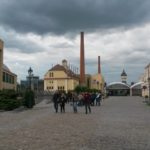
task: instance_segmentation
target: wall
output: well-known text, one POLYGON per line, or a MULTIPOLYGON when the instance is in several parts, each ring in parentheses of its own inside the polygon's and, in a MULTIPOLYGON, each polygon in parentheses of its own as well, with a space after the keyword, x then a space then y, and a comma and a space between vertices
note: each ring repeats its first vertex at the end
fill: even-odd
POLYGON ((3 41, 0 40, 0 90, 2 90, 2 75, 3 61, 3 41))
POLYGON ((59 90, 65 90, 67 92, 70 90, 74 90, 74 89, 78 84, 79 86, 79 81, 69 77, 67 75, 64 71, 49 71, 45 74, 44 81, 44 90, 54 91, 58 90, 58 86, 59 88, 59 90), (52 74, 53 72, 53 76, 52 74), (48 86, 48 90, 47 88, 48 86))

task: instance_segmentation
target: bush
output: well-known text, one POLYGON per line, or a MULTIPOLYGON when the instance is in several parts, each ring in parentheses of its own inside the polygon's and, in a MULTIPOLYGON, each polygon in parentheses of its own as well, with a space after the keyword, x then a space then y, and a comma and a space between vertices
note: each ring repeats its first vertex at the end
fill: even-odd
POLYGON ((87 87, 83 86, 82 86, 78 85, 80 86, 76 86, 75 90, 74 88, 75 92, 79 93, 82 92, 94 92, 95 93, 99 91, 100 90, 95 89, 91 89, 87 87))
POLYGON ((12 110, 17 108, 21 106, 22 104, 22 100, 21 99, 19 100, 17 99, 17 95, 18 95, 15 91, 11 90, 2 90, 4 91, 0 91, 0 110, 12 110))
POLYGON ((0 99, 0 110, 8 110, 6 111, 11 110, 12 110, 17 108, 21 106, 22 103, 21 100, 13 99, 0 99))
POLYGON ((18 93, 16 91, 12 90, 2 90, 4 91, 0 91, 0 97, 2 97, 6 99, 17 99, 18 93))
POLYGON ((24 106, 26 106, 28 108, 33 108, 34 104, 35 106, 34 92, 30 90, 28 90, 25 92, 24 101, 24 106))

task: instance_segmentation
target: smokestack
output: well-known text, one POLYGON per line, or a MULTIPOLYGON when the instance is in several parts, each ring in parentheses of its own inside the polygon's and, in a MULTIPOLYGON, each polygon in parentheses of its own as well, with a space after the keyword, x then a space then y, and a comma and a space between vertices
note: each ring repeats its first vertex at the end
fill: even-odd
POLYGON ((98 56, 98 74, 101 74, 101 67, 100 60, 100 56, 98 56))
POLYGON ((84 53, 84 32, 81 32, 80 43, 80 85, 83 85, 84 87, 85 83, 85 66, 84 53))

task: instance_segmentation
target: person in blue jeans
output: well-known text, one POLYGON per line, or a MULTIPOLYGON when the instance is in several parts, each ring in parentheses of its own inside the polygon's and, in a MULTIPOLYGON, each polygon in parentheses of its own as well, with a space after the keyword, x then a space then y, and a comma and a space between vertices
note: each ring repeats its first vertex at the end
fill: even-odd
POLYGON ((101 103, 101 93, 99 92, 96 97, 96 106, 100 106, 101 105, 100 101, 101 103))
POLYGON ((72 101, 73 103, 73 109, 74 113, 77 113, 77 108, 78 96, 76 93, 73 93, 72 101))

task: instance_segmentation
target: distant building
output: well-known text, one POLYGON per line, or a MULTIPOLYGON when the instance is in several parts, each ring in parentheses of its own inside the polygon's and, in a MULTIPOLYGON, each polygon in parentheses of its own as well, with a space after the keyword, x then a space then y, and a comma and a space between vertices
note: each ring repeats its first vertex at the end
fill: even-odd
POLYGON ((121 79, 122 83, 127 83, 127 75, 124 69, 123 68, 123 72, 121 74, 121 79))
POLYGON ((142 83, 143 81, 142 86, 142 95, 143 97, 148 96, 149 96, 150 92, 149 94, 150 90, 149 91, 150 87, 150 81, 147 79, 150 79, 150 62, 145 68, 144 72, 140 80, 142 83))
POLYGON ((142 91, 141 84, 142 86, 143 82, 136 82, 138 83, 131 82, 131 85, 127 84, 127 75, 125 71, 123 69, 123 72, 121 74, 121 78, 122 82, 113 82, 108 84, 107 87, 107 93, 111 96, 130 96, 128 95, 133 96, 142 96, 142 91))
POLYGON ((71 90, 75 90, 74 89, 78 84, 79 86, 79 76, 75 72, 70 69, 67 63, 67 60, 63 60, 62 63, 62 65, 58 64, 53 67, 49 70, 47 72, 44 77, 44 90, 47 91, 51 91, 62 90, 67 92, 71 90))
MULTIPOLYGON (((41 79, 39 79, 39 76, 34 76, 34 74, 31 78, 31 89, 34 91, 43 91, 44 89, 44 81, 41 79)), ((27 75, 26 80, 21 80, 20 87, 22 91, 25 90, 30 87, 29 76, 28 77, 27 75)))
POLYGON ((130 86, 122 82, 113 82, 107 85, 107 92, 109 96, 129 96, 130 94, 130 86))
POLYGON ((0 90, 6 89, 10 89, 15 90, 17 89, 17 75, 12 72, 7 66, 3 64, 3 42, 4 41, 0 40, 0 90))
POLYGON ((100 56, 98 56, 98 73, 93 75, 91 75, 91 81, 90 88, 92 89, 96 89, 102 92, 103 94, 104 90, 104 83, 105 85, 104 77, 102 75, 101 71, 101 67, 100 56))
POLYGON ((5 65, 3 65, 3 76, 2 85, 2 89, 9 89, 16 90, 17 88, 17 75, 10 71, 10 69, 5 65))
MULTIPOLYGON (((63 60, 62 63, 62 65, 58 64, 54 66, 48 71, 47 72, 44 77, 44 90, 47 91, 51 91, 62 90, 67 92, 70 91, 74 90, 77 85, 78 87, 80 80, 79 80, 80 75, 75 71, 71 70, 67 64, 67 60, 63 60)), ((85 75, 85 81, 84 86, 85 86, 91 89, 95 89, 99 90, 103 92, 104 86, 104 79, 101 74, 102 73, 98 73, 94 75, 86 74, 85 75)))
POLYGON ((96 75, 91 75, 91 81, 90 88, 92 89, 96 89, 102 92, 104 92, 104 84, 105 82, 103 76, 100 74, 94 74, 96 75))
POLYGON ((143 82, 139 82, 137 83, 136 83, 130 86, 130 96, 142 96, 142 86, 143 82))

